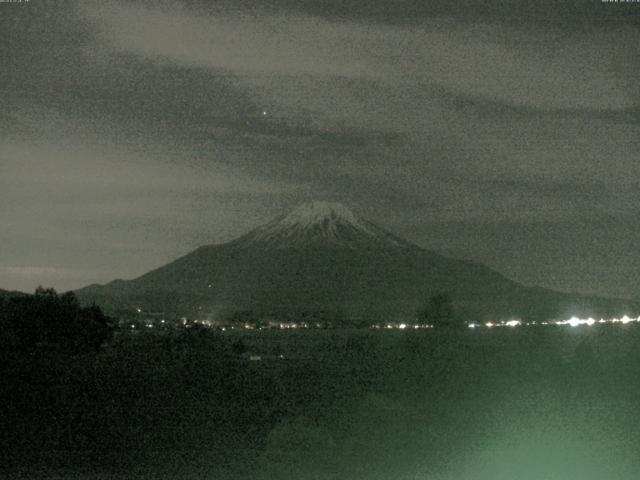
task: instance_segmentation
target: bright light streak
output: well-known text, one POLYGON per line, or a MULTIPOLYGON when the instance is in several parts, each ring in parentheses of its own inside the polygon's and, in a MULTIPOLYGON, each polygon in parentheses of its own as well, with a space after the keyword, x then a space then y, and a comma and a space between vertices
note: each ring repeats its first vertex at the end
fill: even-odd
POLYGON ((576 327, 582 325, 592 326, 597 323, 599 324, 612 323, 618 323, 627 324, 633 322, 640 322, 640 316, 636 319, 628 317, 627 314, 621 318, 601 319, 597 321, 590 317, 586 319, 582 319, 575 317, 570 318, 569 320, 559 321, 553 322, 557 325, 569 325, 572 327, 576 327))
POLYGON ((587 320, 582 320, 576 317, 573 317, 568 320, 560 321, 556 321, 555 324, 558 325, 569 325, 572 327, 576 327, 583 324, 586 324, 587 320))
MULTIPOLYGON (((486 328, 517 327, 521 326, 556 325, 560 326, 567 325, 571 327, 588 326, 592 326, 596 324, 620 323, 625 325, 631 323, 640 323, 640 317, 634 318, 626 315, 620 318, 614 318, 596 320, 591 317, 586 318, 572 317, 566 320, 544 321, 536 321, 524 322, 521 320, 514 320, 494 322, 488 321, 484 323, 468 322, 466 327, 473 329, 485 327, 486 328)), ((374 324, 370 328, 381 329, 408 329, 433 328, 433 325, 427 324, 385 323, 387 324, 374 324)), ((280 328, 286 328, 307 327, 307 324, 280 324, 280 328)))
POLYGON ((485 328, 501 327, 516 327, 524 325, 530 326, 543 325, 567 325, 571 327, 585 326, 592 326, 596 324, 615 323, 627 324, 632 323, 640 323, 640 317, 633 318, 626 315, 620 318, 603 319, 597 320, 591 317, 583 319, 574 316, 566 320, 548 321, 544 321, 538 322, 534 321, 524 323, 520 320, 500 321, 498 324, 490 321, 482 324, 472 322, 468 323, 467 327, 472 329, 484 326, 485 328))

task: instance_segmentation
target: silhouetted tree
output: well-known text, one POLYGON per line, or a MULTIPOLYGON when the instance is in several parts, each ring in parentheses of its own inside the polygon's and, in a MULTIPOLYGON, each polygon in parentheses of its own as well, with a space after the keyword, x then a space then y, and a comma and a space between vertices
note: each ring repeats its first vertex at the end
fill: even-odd
POLYGON ((429 298, 426 305, 419 314, 421 320, 432 325, 436 328, 459 328, 463 326, 463 322, 456 318, 451 297, 446 293, 438 293, 429 298))
POLYGON ((16 297, 7 299, 1 305, 0 319, 3 336, 10 336, 15 347, 27 350, 47 347, 71 353, 96 350, 112 335, 114 328, 112 320, 103 314, 100 308, 94 305, 89 307, 81 307, 75 295, 70 291, 59 296, 54 289, 38 287, 33 295, 16 297))

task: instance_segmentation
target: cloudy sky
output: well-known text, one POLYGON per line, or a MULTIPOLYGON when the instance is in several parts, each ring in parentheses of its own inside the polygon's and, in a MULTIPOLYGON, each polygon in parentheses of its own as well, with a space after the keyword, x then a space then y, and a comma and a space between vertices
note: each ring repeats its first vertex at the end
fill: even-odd
POLYGON ((33 1, 0 5, 0 288, 30 290, 41 284, 64 290, 119 278, 132 278, 202 245, 230 240, 302 201, 313 199, 339 201, 382 226, 425 247, 453 256, 480 261, 523 283, 640 299, 640 53, 640 3, 604 3, 599 0, 460 1, 356 0, 112 1, 33 1))

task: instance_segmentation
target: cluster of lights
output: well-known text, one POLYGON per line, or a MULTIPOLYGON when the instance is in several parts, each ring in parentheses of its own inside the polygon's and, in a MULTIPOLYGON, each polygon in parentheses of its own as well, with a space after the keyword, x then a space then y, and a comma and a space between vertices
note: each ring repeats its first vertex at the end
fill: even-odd
MULTIPOLYGON (((271 322, 266 326, 259 326, 255 324, 249 323, 238 324, 221 326, 210 320, 193 320, 193 324, 198 324, 210 328, 218 328, 222 331, 233 330, 253 330, 276 329, 284 330, 295 329, 323 328, 323 324, 317 323, 310 324, 306 322, 300 322, 296 323, 292 322, 285 322, 275 323, 271 322)), ((187 328, 190 326, 187 320, 183 319, 182 325, 187 328)))
POLYGON ((280 329, 291 329, 304 328, 308 328, 308 324, 304 323, 299 323, 301 324, 295 323, 280 323, 279 326, 280 329))
MULTIPOLYGON (((479 323, 469 323, 468 326, 469 328, 474 329, 480 327, 492 328, 495 327, 517 327, 523 325, 523 322, 519 320, 508 320, 510 321, 492 322, 487 322, 483 324, 479 323)), ((536 323, 534 322, 530 323, 525 323, 525 325, 532 325, 536 323)))
POLYGON ((555 322, 555 324, 560 325, 569 325, 573 327, 581 325, 588 325, 590 326, 596 323, 602 324, 611 323, 619 323, 623 324, 634 323, 640 323, 640 316, 636 318, 632 318, 626 315, 620 318, 605 319, 601 319, 597 321, 592 318, 585 319, 581 319, 574 317, 568 320, 561 322, 555 322))
POLYGON ((413 329, 415 330, 420 329, 424 329, 433 328, 433 325, 425 324, 419 324, 397 323, 388 323, 384 324, 375 324, 370 327, 376 329, 388 329, 386 330, 397 329, 402 330, 409 329, 413 329))
MULTIPOLYGON (((619 324, 640 323, 640 317, 633 318, 626 315, 620 318, 603 319, 597 320, 591 317, 584 319, 575 317, 565 320, 535 322, 537 321, 525 322, 515 319, 506 321, 478 323, 472 322, 467 324, 469 329, 485 328, 489 329, 493 328, 508 327, 512 328, 522 326, 542 326, 551 325, 576 327, 581 326, 592 326, 596 324, 619 324)), ((273 323, 266 327, 259 327, 250 323, 246 323, 238 325, 232 325, 219 327, 222 331, 240 329, 252 330, 255 329, 261 330, 265 328, 274 328, 282 330, 295 329, 321 328, 322 324, 318 323, 312 324, 302 322, 298 323, 273 323)), ((401 323, 387 323, 385 324, 375 324, 370 327, 376 329, 394 330, 392 329, 405 330, 432 329, 435 325, 425 324, 401 323)), ((211 328, 217 325, 210 320, 194 320, 192 324, 199 324, 203 326, 211 328)), ((188 319, 183 316, 180 320, 180 324, 187 329, 190 325, 188 319)), ((153 328, 156 324, 147 322, 143 325, 147 328, 153 328)), ((130 329, 136 329, 136 324, 130 324, 130 329)), ((160 323, 165 325, 166 321, 163 318, 160 323)))
POLYGON ((592 326, 596 324, 619 324, 640 323, 640 317, 633 318, 626 315, 620 318, 616 318, 595 320, 594 318, 590 318, 582 319, 577 317, 573 317, 567 320, 534 322, 523 322, 519 320, 514 320, 497 322, 473 323, 469 323, 468 327, 472 329, 480 327, 492 328, 495 327, 515 327, 523 325, 527 326, 548 325, 557 325, 559 326, 568 325, 572 327, 585 326, 592 326))
MULTIPOLYGON (((595 319, 591 318, 585 319, 581 319, 576 317, 572 317, 572 318, 568 320, 560 321, 555 322, 556 325, 569 325, 572 327, 576 327, 582 325, 592 326, 596 323, 595 319)), ((604 323, 604 320, 601 321, 604 323)))
MULTIPOLYGON (((210 327, 213 326, 212 322, 209 320, 194 320, 193 324, 199 324, 206 327, 210 327)), ((183 319, 183 325, 186 326, 187 324, 187 318, 183 319)))

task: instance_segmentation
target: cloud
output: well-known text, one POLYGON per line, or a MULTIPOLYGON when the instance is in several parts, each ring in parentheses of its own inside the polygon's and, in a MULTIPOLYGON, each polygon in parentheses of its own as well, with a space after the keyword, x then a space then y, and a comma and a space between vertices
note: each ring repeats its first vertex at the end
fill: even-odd
POLYGON ((57 278, 55 285, 61 288, 77 288, 92 282, 139 275, 201 245, 228 240, 244 232, 247 224, 257 225, 264 220, 264 210, 295 188, 285 180, 276 182, 238 171, 231 162, 209 162, 206 168, 192 164, 187 157, 178 158, 179 152, 160 148, 155 152, 143 153, 120 146, 95 144, 82 139, 82 128, 74 135, 65 135, 57 141, 48 134, 35 138, 0 142, 0 245, 0 263, 17 267, 0 271, 0 280, 17 288, 32 290, 34 282, 45 283, 57 278), (64 269, 35 269, 17 270, 21 265, 32 266, 65 265, 64 269))
MULTIPOLYGON (((36 2, 27 9, 16 9, 0 22, 10 34, 0 48, 6 62, 0 74, 5 109, 0 114, 0 265, 57 266, 88 272, 85 279, 65 278, 64 288, 140 274, 203 244, 229 240, 296 203, 315 197, 347 202, 368 217, 422 244, 484 261, 508 271, 520 268, 519 253, 529 247, 538 257, 561 258, 545 247, 555 226, 562 224, 565 232, 603 221, 612 232, 622 224, 614 257, 623 259, 637 235, 637 187, 640 129, 637 43, 640 35, 630 22, 585 13, 591 6, 576 8, 555 2, 433 2, 354 0, 253 2, 143 1, 70 2, 68 10, 36 2), (516 233, 536 224, 535 236, 516 233), (508 249, 513 252, 508 261, 500 259, 508 249), (476 230, 487 232, 478 242, 476 230)), ((597 251, 585 235, 581 253, 597 251)), ((625 285, 614 277, 612 290, 625 285)), ((560 278, 565 265, 550 273, 560 278)), ((574 241, 568 233, 561 244, 574 241)))
MULTIPOLYGON (((638 72, 639 60, 628 47, 640 40, 640 33, 628 28, 617 31, 601 30, 596 33, 564 32, 550 27, 534 30, 512 27, 497 28, 495 24, 456 24, 443 20, 426 22, 421 26, 393 26, 347 21, 328 20, 299 15, 274 15, 257 18, 246 15, 214 14, 197 16, 185 8, 160 9, 109 2, 86 8, 87 15, 99 26, 104 41, 115 48, 159 61, 175 62, 186 66, 210 69, 249 78, 258 77, 257 84, 267 88, 287 76, 319 78, 326 87, 327 78, 339 77, 389 83, 403 89, 407 85, 438 86, 455 94, 470 96, 516 106, 544 109, 595 110, 623 110, 638 106, 637 90, 628 79, 638 72)), ((259 87, 251 93, 261 95, 259 87)))
POLYGON ((223 69, 239 74, 268 73, 273 72, 281 74, 311 74, 377 77, 382 73, 376 70, 375 65, 359 55, 359 47, 368 47, 369 32, 365 26, 344 29, 338 24, 310 17, 272 16, 258 20, 231 16, 214 16, 200 17, 176 6, 171 10, 111 3, 87 6, 88 17, 96 22, 105 40, 116 48, 133 52, 159 60, 177 61, 185 65, 223 69))

